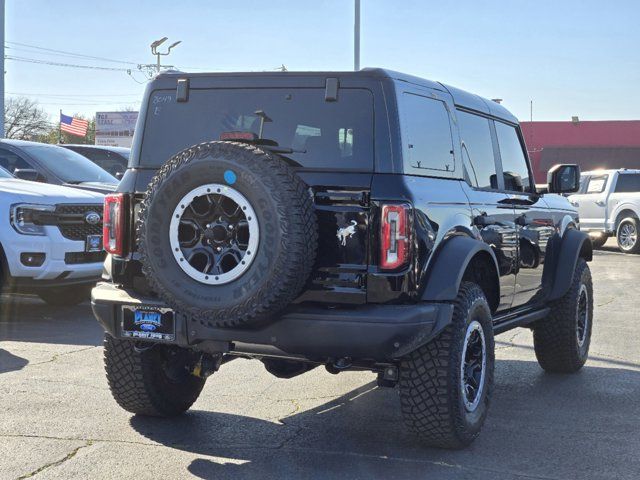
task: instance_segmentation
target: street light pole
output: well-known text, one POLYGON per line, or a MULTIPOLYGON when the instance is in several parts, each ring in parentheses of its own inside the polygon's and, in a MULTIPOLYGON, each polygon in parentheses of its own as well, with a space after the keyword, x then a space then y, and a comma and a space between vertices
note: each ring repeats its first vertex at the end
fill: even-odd
POLYGON ((167 36, 155 41, 150 45, 152 54, 157 57, 156 70, 159 74, 162 66, 161 63, 161 56, 165 56, 169 55, 172 49, 176 46, 182 42, 180 41, 175 42, 169 46, 166 52, 160 52, 157 50, 160 45, 166 41, 168 38, 167 36))
POLYGON ((5 54, 4 50, 5 40, 4 34, 5 18, 5 0, 0 0, 0 44, 2 47, 2 51, 0 55, 0 138, 4 138, 5 134, 4 123, 5 87, 4 54, 5 54))
POLYGON ((360 0, 355 0, 354 17, 354 71, 360 70, 360 0))

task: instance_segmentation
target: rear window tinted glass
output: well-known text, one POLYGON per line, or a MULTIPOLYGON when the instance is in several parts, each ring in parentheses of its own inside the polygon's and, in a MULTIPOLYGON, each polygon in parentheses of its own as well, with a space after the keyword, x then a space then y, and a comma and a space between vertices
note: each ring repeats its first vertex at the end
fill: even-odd
POLYGON ((480 116, 460 111, 458 111, 457 115, 460 134, 462 145, 462 153, 465 164, 466 176, 471 185, 479 188, 498 189, 496 167, 489 120, 480 116))
POLYGON ((600 176, 594 176, 590 177, 587 186, 586 193, 602 193, 605 189, 608 175, 602 175, 600 176))
POLYGON ((278 148, 294 150, 282 154, 301 166, 308 168, 352 169, 371 172, 374 163, 373 144, 373 96, 367 89, 339 89, 338 101, 326 102, 324 89, 216 89, 202 90, 192 89, 189 94, 189 102, 175 103, 175 91, 157 91, 151 96, 146 118, 142 148, 139 162, 140 166, 158 167, 179 151, 199 143, 220 139, 223 133, 237 132, 252 133, 259 137, 262 123, 262 138, 276 143, 278 148))
POLYGON ((400 120, 402 128, 402 145, 405 169, 405 173, 420 175, 437 175, 443 171, 450 172, 455 170, 451 129, 449 115, 444 102, 405 92, 402 97, 400 120))
POLYGON ((620 174, 616 183, 615 192, 640 192, 640 174, 620 174))

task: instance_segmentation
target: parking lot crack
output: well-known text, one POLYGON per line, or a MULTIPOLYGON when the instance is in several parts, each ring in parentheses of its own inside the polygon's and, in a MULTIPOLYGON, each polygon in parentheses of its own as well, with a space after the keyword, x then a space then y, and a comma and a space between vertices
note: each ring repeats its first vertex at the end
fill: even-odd
POLYGON ((70 351, 54 354, 50 359, 39 362, 34 363, 30 363, 27 367, 33 367, 31 366, 41 365, 49 363, 52 363, 56 361, 61 357, 78 353, 92 349, 98 347, 94 346, 90 346, 78 349, 70 351))
POLYGON ((92 446, 93 442, 89 440, 82 445, 78 446, 61 459, 48 463, 29 473, 25 475, 18 477, 18 480, 22 480, 24 479, 31 478, 48 469, 57 467, 68 461, 76 456, 80 450, 92 446))

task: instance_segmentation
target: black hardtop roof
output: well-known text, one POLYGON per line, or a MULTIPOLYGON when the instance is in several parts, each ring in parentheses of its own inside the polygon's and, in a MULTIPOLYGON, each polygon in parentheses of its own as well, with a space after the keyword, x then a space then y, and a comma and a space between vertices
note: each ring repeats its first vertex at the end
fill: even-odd
POLYGON ((503 106, 495 102, 472 93, 438 82, 383 68, 365 68, 358 71, 306 71, 242 72, 206 72, 196 73, 171 70, 162 72, 155 77, 158 80, 172 77, 181 78, 204 78, 208 77, 219 78, 231 78, 235 77, 242 78, 260 77, 274 79, 285 77, 289 78, 296 77, 316 78, 321 77, 337 77, 347 79, 369 78, 374 79, 387 79, 397 82, 404 82, 423 87, 446 91, 452 95, 455 105, 464 108, 476 111, 502 119, 512 123, 518 123, 517 118, 503 106))

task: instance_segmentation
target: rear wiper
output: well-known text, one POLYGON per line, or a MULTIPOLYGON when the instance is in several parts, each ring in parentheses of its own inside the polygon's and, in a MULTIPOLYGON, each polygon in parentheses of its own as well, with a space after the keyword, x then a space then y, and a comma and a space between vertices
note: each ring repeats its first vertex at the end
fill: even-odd
POLYGON ((258 145, 262 148, 268 149, 270 151, 276 153, 289 153, 287 154, 296 153, 307 153, 307 150, 301 150, 285 147, 276 146, 264 145, 258 145))

